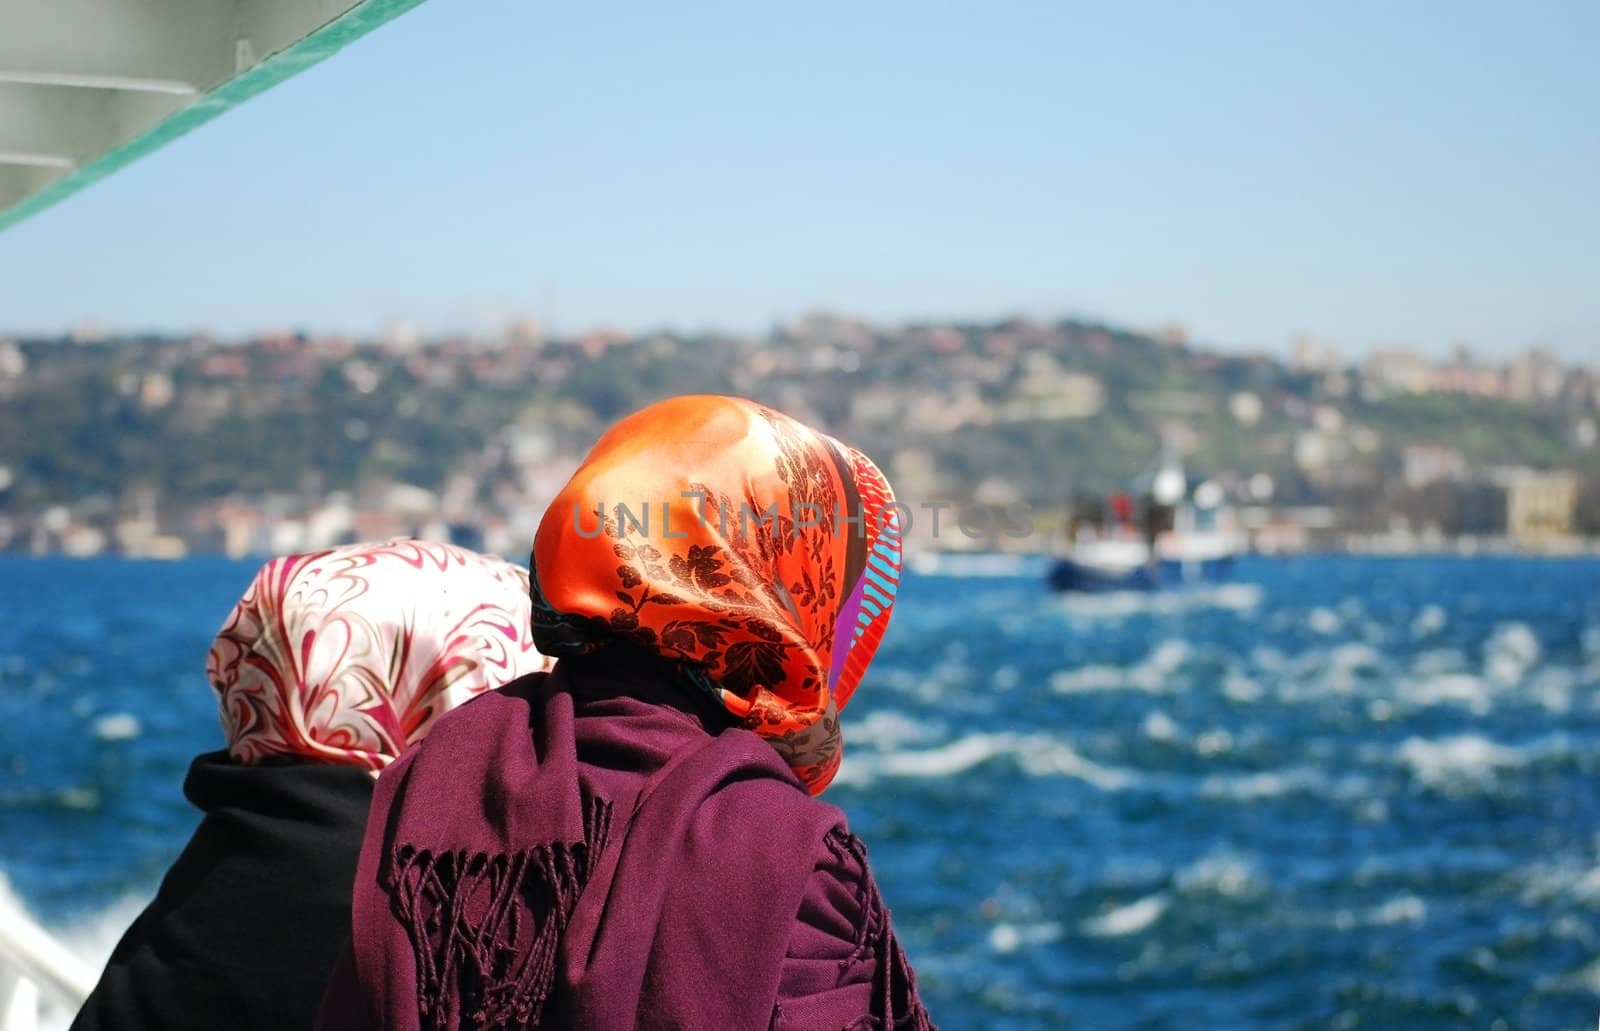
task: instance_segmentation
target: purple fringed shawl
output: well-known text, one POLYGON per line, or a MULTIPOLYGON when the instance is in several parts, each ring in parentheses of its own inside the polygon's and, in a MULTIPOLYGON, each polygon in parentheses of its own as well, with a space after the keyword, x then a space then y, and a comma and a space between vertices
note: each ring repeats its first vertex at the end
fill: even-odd
POLYGON ((666 1028, 768 1031, 931 1028, 861 851, 838 809, 810 798, 770 744, 689 702, 655 677, 626 677, 604 662, 562 660, 553 674, 527 676, 450 714, 379 779, 356 879, 351 946, 333 975, 318 1026, 330 1031, 547 1028, 666 1028))

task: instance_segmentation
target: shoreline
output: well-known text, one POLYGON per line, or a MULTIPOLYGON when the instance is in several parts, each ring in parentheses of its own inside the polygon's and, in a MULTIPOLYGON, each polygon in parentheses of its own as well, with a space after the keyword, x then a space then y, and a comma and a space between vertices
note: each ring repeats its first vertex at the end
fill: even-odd
MULTIPOLYGON (((1531 547, 1504 540, 1461 539, 1457 540, 1405 542, 1379 537, 1347 537, 1343 546, 1308 547, 1295 549, 1254 549, 1241 552, 1238 558, 1285 559, 1311 557, 1432 558, 1600 558, 1600 538, 1580 538, 1544 547, 1531 547)), ((217 550, 165 550, 153 553, 128 553, 109 549, 88 553, 59 550, 42 551, 0 550, 0 560, 27 559, 115 560, 164 563, 198 559, 234 561, 265 561, 276 556, 268 551, 233 553, 217 550)), ((1060 556, 1050 551, 996 548, 906 548, 907 566, 912 569, 949 560, 967 563, 1019 564, 1031 561, 1048 562, 1060 556)), ((322 550, 314 547, 297 549, 301 552, 322 550)), ((523 555, 510 560, 524 563, 523 555)))

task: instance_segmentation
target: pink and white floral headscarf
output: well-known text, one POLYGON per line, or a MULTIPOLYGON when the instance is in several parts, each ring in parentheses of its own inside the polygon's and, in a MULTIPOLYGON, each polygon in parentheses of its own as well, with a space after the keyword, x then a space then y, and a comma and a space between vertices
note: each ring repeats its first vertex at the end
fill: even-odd
POLYGON ((271 757, 290 757, 380 770, 427 733, 433 720, 471 697, 553 664, 534 648, 531 636, 528 573, 509 562, 442 543, 400 539, 273 559, 265 564, 218 634, 207 659, 207 674, 219 697, 220 714, 232 758, 247 764, 271 757))

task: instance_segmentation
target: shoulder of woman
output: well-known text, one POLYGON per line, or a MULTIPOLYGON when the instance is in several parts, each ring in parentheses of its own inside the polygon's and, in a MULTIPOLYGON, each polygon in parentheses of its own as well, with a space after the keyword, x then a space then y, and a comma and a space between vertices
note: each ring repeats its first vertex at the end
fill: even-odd
POLYGON ((772 1026, 779 1031, 806 1028, 906 1028, 932 1031, 933 1026, 919 998, 914 972, 895 935, 889 913, 870 870, 865 845, 842 822, 825 833, 797 915, 785 957, 772 1026))

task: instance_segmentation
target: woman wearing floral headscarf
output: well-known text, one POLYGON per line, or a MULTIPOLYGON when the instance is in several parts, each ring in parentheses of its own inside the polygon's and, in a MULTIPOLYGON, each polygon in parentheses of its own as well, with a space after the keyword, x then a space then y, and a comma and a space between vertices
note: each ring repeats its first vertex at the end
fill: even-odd
POLYGON ((273 559, 263 566, 217 636, 206 665, 217 698, 228 748, 195 759, 183 790, 205 817, 150 904, 126 932, 73 1029, 286 1029, 311 1025, 330 968, 349 932, 350 886, 376 774, 429 732, 436 717, 467 699, 549 664, 528 638, 527 573, 509 563, 444 544, 400 540, 273 559))
POLYGON ((380 780, 357 873, 352 944, 331 981, 318 1026, 426 1031, 480 1029, 931 1029, 859 843, 838 810, 815 799, 838 769, 842 748, 839 718, 881 639, 900 577, 899 519, 887 481, 865 456, 783 415, 742 399, 699 396, 666 400, 622 421, 602 437, 542 519, 533 548, 533 634, 540 651, 559 657, 553 673, 526 677, 454 713, 380 780))

